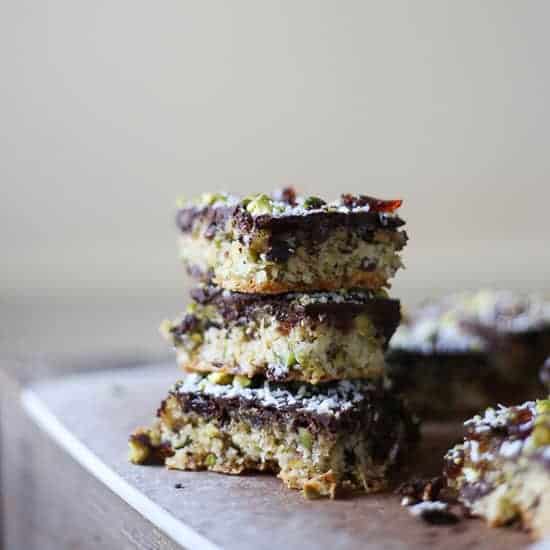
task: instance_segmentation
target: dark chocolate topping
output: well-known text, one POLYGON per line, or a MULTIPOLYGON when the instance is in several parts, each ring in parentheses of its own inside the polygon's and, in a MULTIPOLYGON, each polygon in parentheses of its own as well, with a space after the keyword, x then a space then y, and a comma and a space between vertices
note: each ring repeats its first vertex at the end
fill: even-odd
MULTIPOLYGON (((368 291, 356 291, 345 294, 329 293, 316 293, 304 296, 312 298, 306 302, 300 301, 300 294, 292 293, 276 295, 269 295, 223 291, 218 287, 210 285, 197 288, 191 291, 192 298, 201 305, 214 305, 226 322, 232 322, 252 317, 260 312, 264 312, 292 326, 304 319, 328 323, 344 331, 351 329, 353 320, 359 315, 366 314, 379 332, 388 340, 396 329, 400 321, 400 301, 395 299, 375 297, 368 291)), ((184 325, 176 331, 182 333, 187 332, 184 325)))
MULTIPOLYGON (((210 205, 190 205, 178 210, 176 222, 182 232, 190 232, 197 220, 206 225, 205 236, 213 236, 218 229, 222 229, 229 218, 233 217, 236 226, 245 234, 257 230, 269 230, 273 237, 292 234, 298 231, 305 233, 315 240, 324 240, 324 236, 329 230, 342 227, 347 228, 360 229, 366 234, 380 228, 395 229, 404 225, 404 221, 392 213, 401 205, 401 201, 384 201, 361 195, 357 197, 350 195, 343 195, 339 203, 345 211, 337 210, 337 206, 327 206, 324 200, 312 196, 305 201, 303 210, 290 209, 288 213, 272 215, 268 214, 254 216, 245 208, 245 203, 233 197, 225 203, 216 202, 210 205)), ((297 203, 297 195, 291 187, 271 194, 273 198, 283 204, 295 207, 297 203)))
MULTIPOLYGON (((418 438, 418 427, 400 400, 378 386, 362 384, 360 401, 351 394, 352 405, 349 401, 331 402, 331 411, 306 407, 309 397, 301 398, 299 394, 301 385, 293 383, 283 385, 271 384, 271 391, 276 392, 279 387, 285 392, 290 391, 296 399, 285 402, 267 403, 261 399, 247 398, 240 394, 214 395, 199 391, 183 391, 182 383, 178 383, 171 392, 178 400, 184 412, 194 412, 208 419, 216 419, 222 422, 226 422, 233 418, 243 418, 254 426, 260 426, 277 422, 290 426, 294 429, 306 428, 314 433, 329 432, 336 436, 344 432, 351 433, 361 430, 368 431, 374 446, 373 453, 381 458, 386 456, 398 436, 403 435, 405 440, 412 442, 418 438)), ((335 387, 338 383, 319 386, 308 386, 309 395, 324 394, 329 386, 335 387)), ((259 385, 263 382, 253 381, 259 385)))

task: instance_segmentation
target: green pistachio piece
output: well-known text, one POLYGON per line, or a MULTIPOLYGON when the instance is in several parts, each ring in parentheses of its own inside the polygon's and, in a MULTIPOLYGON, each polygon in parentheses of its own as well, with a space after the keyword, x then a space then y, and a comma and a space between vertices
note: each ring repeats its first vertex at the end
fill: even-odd
POLYGON ((206 457, 205 461, 206 465, 210 467, 214 466, 216 463, 216 457, 214 454, 210 454, 206 457))
POLYGON ((218 372, 213 372, 208 375, 208 380, 214 384, 225 385, 231 384, 233 380, 233 375, 224 372, 216 371, 218 372))
POLYGON ((183 209, 186 205, 187 203, 184 197, 178 197, 176 200, 176 207, 179 209, 183 209))
POLYGON ((218 202, 227 202, 227 196, 221 193, 213 193, 209 192, 201 195, 199 201, 200 205, 205 206, 210 206, 218 202))
POLYGON ((246 210, 251 214, 255 215, 270 214, 273 212, 273 202, 271 198, 267 195, 262 193, 254 197, 248 202, 246 206, 246 210))
POLYGON ((314 209, 318 209, 325 205, 326 203, 323 199, 313 196, 311 196, 306 198, 303 204, 304 208, 308 210, 314 209))
POLYGON ((201 345, 203 342, 203 337, 201 333, 192 333, 190 336, 191 339, 193 343, 197 346, 201 345))
POLYGON ((302 446, 309 450, 311 450, 311 449, 313 445, 313 438, 311 434, 308 430, 304 428, 300 428, 298 432, 300 442, 302 446))
POLYGON ((360 315, 356 317, 355 323, 357 331, 361 336, 366 336, 372 332, 372 325, 370 320, 367 315, 360 315))
POLYGON ((217 427, 215 425, 211 424, 207 424, 205 427, 205 431, 206 435, 210 438, 214 438, 218 436, 219 435, 219 431, 217 427))
POLYGON ((243 375, 236 375, 233 380, 233 385, 243 388, 247 387, 251 385, 251 379, 243 375))
POLYGON ((550 399, 545 399, 547 400, 537 400, 536 405, 536 410, 538 414, 550 414, 550 399))
POLYGON ((548 445, 550 445, 550 426, 546 423, 540 423, 534 427, 532 434, 533 442, 536 448, 548 445))
POLYGON ((294 353, 295 352, 290 351, 286 359, 286 367, 288 367, 289 368, 298 363, 298 362, 294 353))
POLYGON ((172 334, 171 332, 172 326, 172 322, 169 320, 163 320, 159 328, 159 331, 164 338, 168 339, 172 338, 172 334))
POLYGON ((150 455, 151 450, 150 447, 138 438, 136 437, 131 437, 128 443, 129 449, 128 457, 129 461, 135 464, 142 464, 146 462, 150 455))

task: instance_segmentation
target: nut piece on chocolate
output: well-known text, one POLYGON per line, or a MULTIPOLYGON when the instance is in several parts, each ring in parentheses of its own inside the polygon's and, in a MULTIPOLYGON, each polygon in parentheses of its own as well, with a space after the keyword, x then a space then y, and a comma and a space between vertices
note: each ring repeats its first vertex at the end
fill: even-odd
POLYGON ((405 393, 413 409, 425 418, 464 418, 496 402, 507 404, 544 396, 546 391, 540 380, 541 365, 550 353, 550 301, 536 295, 507 291, 482 290, 448 296, 440 300, 432 300, 408 313, 391 340, 387 357, 389 373, 393 380, 397 391, 405 393))
POLYGON ((389 286, 389 281, 401 266, 399 251, 406 245, 407 235, 400 228, 404 223, 395 213, 402 201, 385 201, 366 196, 343 195, 340 200, 329 203, 317 197, 300 197, 290 188, 270 195, 260 194, 242 199, 228 194, 205 194, 196 202, 182 205, 177 216, 177 224, 180 230, 180 256, 190 274, 213 282, 222 288, 239 292, 272 294, 296 291, 335 290, 353 288, 366 288, 375 290, 389 286))
POLYGON ((386 292, 359 291, 300 294, 266 295, 235 293, 211 286, 203 286, 192 291, 193 302, 188 306, 187 313, 173 322, 165 321, 161 327, 161 332, 176 350, 179 365, 186 371, 222 373, 246 377, 263 376, 272 381, 298 380, 314 384, 331 380, 360 378, 379 379, 384 375, 384 355, 389 339, 397 327, 400 317, 399 301, 387 298, 386 292))
POLYGON ((491 408, 465 422, 465 432, 464 442, 450 450, 445 457, 445 474, 449 486, 457 492, 459 500, 468 507, 473 515, 484 517, 491 526, 505 525, 519 520, 536 538, 550 535, 550 399, 527 402, 519 406, 491 408))
POLYGON ((215 383, 199 375, 191 374, 174 386, 158 411, 158 420, 150 431, 149 441, 155 441, 166 454, 165 464, 170 468, 189 470, 209 470, 230 474, 239 474, 246 471, 266 471, 276 473, 289 488, 302 489, 306 498, 333 497, 343 490, 366 492, 378 491, 386 487, 390 474, 407 449, 414 444, 418 436, 417 426, 399 400, 378 386, 360 381, 346 381, 318 386, 299 384, 281 385, 254 379, 246 388, 236 378, 230 383, 215 383))

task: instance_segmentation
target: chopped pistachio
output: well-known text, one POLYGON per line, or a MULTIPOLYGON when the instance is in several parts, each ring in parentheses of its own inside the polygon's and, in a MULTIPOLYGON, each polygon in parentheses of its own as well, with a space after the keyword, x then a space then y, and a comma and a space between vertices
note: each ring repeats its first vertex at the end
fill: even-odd
POLYGON ((233 380, 233 385, 243 388, 247 387, 251 385, 251 379, 243 375, 236 375, 233 380))
POLYGON ((210 206, 218 202, 227 202, 227 198, 225 194, 219 193, 212 193, 208 192, 201 195, 200 200, 199 198, 199 203, 204 206, 210 206))
POLYGON ((533 442, 536 448, 544 446, 550 445, 550 426, 546 423, 540 423, 534 427, 532 434, 533 442))
POLYGON ((210 467, 214 466, 216 463, 216 458, 214 454, 208 454, 205 460, 206 465, 210 467))
POLYGON ((216 371, 218 372, 213 372, 208 375, 208 380, 214 384, 225 385, 231 384, 233 380, 233 375, 224 372, 216 371))
POLYGON ((299 438, 301 445, 310 451, 313 445, 313 439, 312 435, 308 430, 304 428, 300 428, 298 434, 299 434, 299 438))
POLYGON ((128 457, 129 461, 135 464, 142 464, 148 460, 150 453, 150 447, 138 439, 131 437, 128 444, 129 450, 128 457))
POLYGON ((361 336, 365 336, 369 335, 372 331, 372 325, 370 320, 367 315, 360 315, 356 317, 355 324, 358 332, 361 336))
POLYGON ((321 491, 320 484, 314 481, 310 481, 303 484, 303 493, 305 498, 309 500, 318 499, 322 497, 323 495, 321 491))
POLYGON ((198 304, 195 302, 191 302, 187 305, 186 309, 186 313, 192 314, 195 313, 198 307, 198 304))
POLYGON ((207 424, 205 427, 205 432, 208 437, 211 438, 217 437, 220 433, 218 429, 215 425, 211 424, 207 424))
POLYGON ((187 204, 185 198, 180 196, 176 200, 176 207, 179 209, 183 209, 186 205, 187 204))
POLYGON ((507 523, 517 515, 517 506, 515 502, 514 493, 507 485, 501 485, 495 492, 495 498, 492 498, 489 502, 489 507, 487 511, 487 518, 490 525, 494 526, 503 525, 507 523))
POLYGON ((161 434, 160 429, 151 429, 147 430, 147 432, 148 437, 149 435, 149 440, 151 444, 153 447, 157 447, 161 445, 161 434))
POLYGON ((159 330, 161 334, 163 337, 168 339, 170 338, 172 334, 171 335, 172 322, 169 320, 163 320, 160 325, 159 330))
POLYGON ((538 414, 550 414, 550 397, 549 399, 543 400, 537 400, 536 405, 536 410, 538 414))
POLYGON ((289 368, 298 363, 295 355, 294 352, 290 351, 286 359, 286 367, 290 367, 289 368))
POLYGON ((306 198, 303 204, 304 208, 308 210, 312 209, 316 209, 320 208, 326 204, 326 202, 320 198, 315 196, 311 196, 307 198, 306 198))
POLYGON ((203 343, 203 337, 201 333, 192 333, 190 336, 191 339, 197 346, 203 343))
POLYGON ((246 209, 249 213, 254 215, 269 214, 273 213, 273 202, 271 198, 267 195, 262 193, 252 198, 246 205, 246 209))

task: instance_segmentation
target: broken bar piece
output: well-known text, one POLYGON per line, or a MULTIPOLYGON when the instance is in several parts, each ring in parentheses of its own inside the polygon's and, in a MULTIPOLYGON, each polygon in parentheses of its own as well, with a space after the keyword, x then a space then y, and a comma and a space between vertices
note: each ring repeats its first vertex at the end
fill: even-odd
POLYGON ((450 450, 445 457, 445 473, 448 485, 457 492, 459 500, 468 507, 472 515, 484 517, 490 526, 500 526, 518 521, 537 538, 550 535, 550 399, 527 402, 519 406, 490 408, 465 423, 466 431, 464 442, 450 450))

